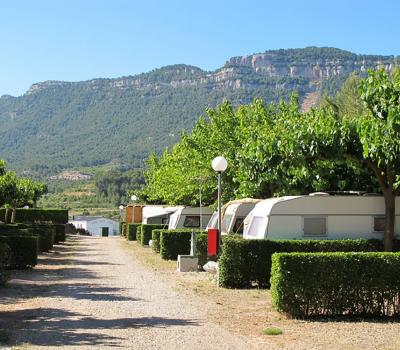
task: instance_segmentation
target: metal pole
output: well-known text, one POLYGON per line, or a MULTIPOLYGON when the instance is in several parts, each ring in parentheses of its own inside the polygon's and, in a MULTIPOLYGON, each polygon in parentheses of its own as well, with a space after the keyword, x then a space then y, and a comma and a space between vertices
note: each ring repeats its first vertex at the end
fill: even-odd
POLYGON ((218 250, 220 249, 221 243, 221 228, 222 224, 221 205, 221 172, 218 172, 218 229, 219 241, 219 245, 218 250))
POLYGON ((199 197, 200 205, 200 230, 202 230, 202 193, 201 184, 200 186, 200 199, 199 197))

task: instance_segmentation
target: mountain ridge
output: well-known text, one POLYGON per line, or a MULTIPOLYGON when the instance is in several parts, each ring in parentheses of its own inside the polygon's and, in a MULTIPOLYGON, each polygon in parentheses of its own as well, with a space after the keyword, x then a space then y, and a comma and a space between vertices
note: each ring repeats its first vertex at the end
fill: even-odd
POLYGON ((70 82, 53 80, 32 84, 24 95, 16 97, 4 95, 0 98, 0 157, 7 160, 10 167, 39 176, 49 176, 68 168, 83 166, 97 166, 114 161, 127 168, 140 166, 151 150, 159 153, 179 140, 181 130, 190 130, 200 114, 204 114, 205 107, 213 107, 225 100, 229 100, 235 105, 251 102, 255 97, 261 97, 267 102, 275 102, 282 98, 287 99, 292 91, 297 91, 301 100, 307 108, 315 104, 324 92, 334 93, 352 71, 363 75, 368 68, 381 68, 391 70, 399 57, 378 55, 358 55, 341 49, 309 47, 304 49, 268 50, 263 53, 233 57, 227 60, 223 66, 213 71, 206 71, 191 65, 179 64, 162 67, 143 73, 115 78, 97 78, 84 81, 70 82))

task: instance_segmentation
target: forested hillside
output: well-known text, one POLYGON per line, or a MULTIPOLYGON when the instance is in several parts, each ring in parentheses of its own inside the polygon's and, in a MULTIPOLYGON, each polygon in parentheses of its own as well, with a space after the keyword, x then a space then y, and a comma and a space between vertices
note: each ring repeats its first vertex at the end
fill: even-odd
POLYGON ((334 93, 351 72, 363 73, 368 68, 383 67, 390 70, 397 59, 391 56, 363 56, 332 48, 308 48, 304 49, 268 51, 264 53, 230 59, 222 68, 212 72, 207 72, 195 67, 186 65, 176 65, 154 70, 148 73, 114 79, 97 79, 75 83, 52 81, 35 84, 21 97, 4 96, 0 97, 0 158, 6 159, 10 168, 33 175, 44 176, 55 174, 66 168, 103 165, 112 162, 126 168, 138 167, 151 150, 158 152, 178 141, 182 129, 190 130, 207 106, 213 107, 225 100, 230 100, 234 106, 240 103, 247 103, 259 96, 268 102, 288 98, 292 91, 297 91, 304 106, 314 105, 324 92, 334 93))

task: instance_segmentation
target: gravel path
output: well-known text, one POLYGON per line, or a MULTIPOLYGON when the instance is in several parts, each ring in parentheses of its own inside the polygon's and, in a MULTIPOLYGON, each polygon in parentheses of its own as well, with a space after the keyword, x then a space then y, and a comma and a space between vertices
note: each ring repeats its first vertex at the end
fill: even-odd
POLYGON ((32 273, 17 275, 12 284, 20 287, 20 298, 26 298, 27 291, 31 292, 30 299, 18 300, 22 307, 9 313, 10 319, 26 320, 22 322, 15 322, 13 337, 19 344, 26 343, 28 348, 50 348, 61 347, 70 349, 113 348, 146 349, 252 349, 246 338, 230 333, 221 327, 208 322, 204 314, 167 285, 159 280, 154 273, 139 264, 121 248, 117 238, 74 237, 68 245, 57 248, 56 254, 49 254, 41 259, 40 264, 32 273))

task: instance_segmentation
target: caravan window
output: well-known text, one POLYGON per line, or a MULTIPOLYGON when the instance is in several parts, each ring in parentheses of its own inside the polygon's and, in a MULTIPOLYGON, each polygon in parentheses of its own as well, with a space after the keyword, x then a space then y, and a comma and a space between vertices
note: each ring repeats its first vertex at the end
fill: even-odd
POLYGON ((250 224, 249 228, 247 232, 247 235, 253 236, 257 236, 260 233, 264 233, 265 231, 265 222, 266 224, 265 218, 256 216, 254 216, 251 221, 250 224))
POLYGON ((200 216, 186 216, 184 222, 183 226, 186 227, 195 228, 199 228, 200 226, 200 216))
POLYGON ((374 217, 374 225, 373 230, 376 232, 384 232, 385 228, 385 217, 374 217))
POLYGON ((304 217, 303 226, 304 232, 304 236, 322 236, 327 234, 326 223, 326 217, 304 217))
POLYGON ((234 233, 243 234, 243 224, 244 218, 237 218, 234 225, 233 230, 234 233))
POLYGON ((221 223, 221 231, 224 232, 228 232, 229 227, 232 219, 232 215, 224 215, 223 219, 221 223))

